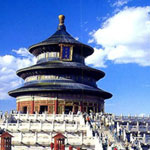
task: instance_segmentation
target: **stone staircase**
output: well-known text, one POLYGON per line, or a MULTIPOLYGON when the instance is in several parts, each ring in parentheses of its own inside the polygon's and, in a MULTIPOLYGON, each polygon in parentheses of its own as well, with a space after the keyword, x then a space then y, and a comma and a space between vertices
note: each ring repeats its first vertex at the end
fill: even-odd
POLYGON ((108 140, 111 144, 112 142, 114 146, 115 146, 119 149, 125 149, 124 145, 123 144, 120 140, 116 139, 118 138, 114 136, 116 135, 113 135, 113 134, 110 130, 105 127, 102 127, 101 132, 103 132, 106 136, 107 138, 108 136, 108 140))

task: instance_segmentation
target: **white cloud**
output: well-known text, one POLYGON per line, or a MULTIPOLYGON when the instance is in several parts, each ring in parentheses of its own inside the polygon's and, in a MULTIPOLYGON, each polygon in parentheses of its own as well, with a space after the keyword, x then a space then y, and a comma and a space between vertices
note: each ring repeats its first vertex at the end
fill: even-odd
POLYGON ((96 66, 105 66, 105 62, 108 60, 112 61, 115 63, 123 64, 124 63, 135 63, 141 66, 150 66, 150 7, 134 7, 130 8, 125 8, 121 11, 116 14, 112 17, 108 19, 103 23, 102 27, 95 31, 90 33, 92 37, 89 41, 90 42, 94 42, 103 48, 98 49, 96 49, 93 55, 87 58, 86 62, 92 64, 96 66), (92 63, 91 60, 93 56, 95 56, 95 60, 94 58, 92 63), (100 54, 102 55, 98 54, 98 50, 100 54))
POLYGON ((79 38, 80 37, 75 37, 75 41, 76 39, 78 42, 79 38))
POLYGON ((25 48, 21 48, 18 50, 13 49, 12 51, 21 56, 30 57, 31 55, 27 49, 25 48))
POLYGON ((12 90, 19 86, 23 83, 22 79, 19 78, 16 74, 16 70, 29 66, 35 63, 36 62, 35 58, 28 53, 26 48, 21 48, 17 50, 13 50, 17 55, 16 57, 12 55, 8 55, 0 56, 0 86, 1 84, 0 93, 0 100, 4 100, 9 98, 8 93, 8 91, 12 90), (22 56, 24 57, 19 57, 22 56))
POLYGON ((106 67, 106 65, 104 63, 105 58, 105 54, 104 54, 102 49, 100 49, 94 48, 94 51, 93 55, 89 56, 85 61, 87 65, 92 64, 93 64, 94 61, 94 66, 97 67, 101 66, 102 67, 106 67))
POLYGON ((132 0, 117 0, 115 3, 114 2, 112 6, 116 7, 120 7, 126 4, 130 1, 132 0))

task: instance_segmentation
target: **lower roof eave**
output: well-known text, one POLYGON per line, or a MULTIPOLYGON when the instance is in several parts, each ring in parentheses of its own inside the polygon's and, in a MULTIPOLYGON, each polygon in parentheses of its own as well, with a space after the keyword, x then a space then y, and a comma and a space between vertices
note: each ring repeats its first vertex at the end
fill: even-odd
POLYGON ((42 90, 36 89, 18 89, 16 90, 15 90, 8 92, 9 95, 16 98, 16 97, 26 95, 31 95, 31 94, 33 95, 39 93, 48 93, 46 92, 50 93, 54 92, 55 93, 62 93, 77 94, 84 94, 98 96, 104 99, 110 99, 112 96, 112 94, 108 92, 102 91, 87 90, 71 89, 40 89, 42 90))

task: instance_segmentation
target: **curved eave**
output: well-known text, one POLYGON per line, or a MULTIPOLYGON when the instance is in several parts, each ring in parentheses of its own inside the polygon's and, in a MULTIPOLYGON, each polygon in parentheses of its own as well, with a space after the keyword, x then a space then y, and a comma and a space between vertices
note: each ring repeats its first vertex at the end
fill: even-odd
POLYGON ((64 93, 72 93, 85 94, 96 95, 102 97, 104 99, 108 99, 112 97, 112 94, 109 93, 98 88, 94 88, 90 86, 85 85, 77 83, 75 85, 75 83, 71 85, 52 84, 51 85, 49 84, 36 84, 28 86, 25 86, 9 92, 8 93, 10 96, 15 97, 28 94, 39 93, 55 92, 64 93))
POLYGON ((71 74, 72 73, 76 74, 77 73, 76 71, 83 73, 87 73, 91 75, 93 75, 93 76, 96 80, 100 80, 99 79, 104 77, 105 75, 106 74, 102 71, 92 68, 91 68, 87 66, 75 63, 70 63, 69 65, 69 62, 65 63, 64 62, 60 63, 57 62, 53 63, 55 62, 52 62, 48 63, 43 63, 31 66, 32 67, 26 67, 28 68, 21 69, 16 72, 18 76, 22 77, 24 79, 25 74, 27 74, 33 71, 38 71, 40 72, 48 70, 53 70, 54 72, 54 70, 58 72, 59 75, 59 72, 66 72, 71 74))

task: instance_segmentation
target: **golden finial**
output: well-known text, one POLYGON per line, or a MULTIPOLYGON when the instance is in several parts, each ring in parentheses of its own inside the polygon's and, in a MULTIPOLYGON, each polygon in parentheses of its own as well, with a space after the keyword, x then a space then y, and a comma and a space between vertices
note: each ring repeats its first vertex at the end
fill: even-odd
POLYGON ((59 17, 59 25, 64 25, 64 21, 65 17, 64 15, 59 15, 58 19, 59 17))

